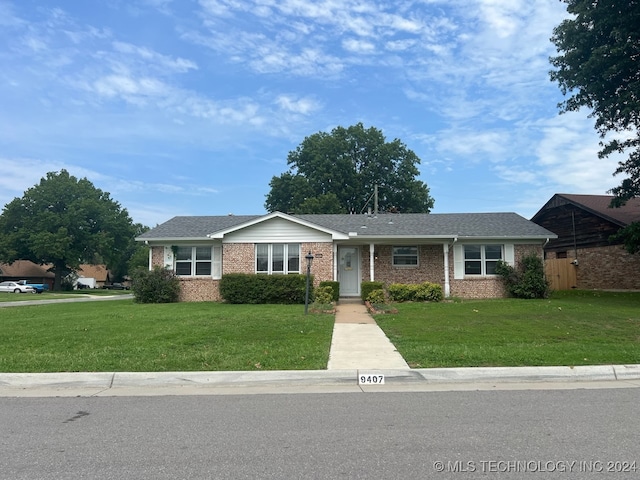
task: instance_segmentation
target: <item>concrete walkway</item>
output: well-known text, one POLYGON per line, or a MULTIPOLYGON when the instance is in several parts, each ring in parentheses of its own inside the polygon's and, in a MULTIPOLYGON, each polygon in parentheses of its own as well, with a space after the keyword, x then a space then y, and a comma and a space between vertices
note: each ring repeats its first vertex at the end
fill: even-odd
POLYGON ((360 300, 347 300, 341 299, 336 308, 335 321, 327 370, 344 370, 348 369, 367 370, 410 369, 406 362, 376 323, 360 300))

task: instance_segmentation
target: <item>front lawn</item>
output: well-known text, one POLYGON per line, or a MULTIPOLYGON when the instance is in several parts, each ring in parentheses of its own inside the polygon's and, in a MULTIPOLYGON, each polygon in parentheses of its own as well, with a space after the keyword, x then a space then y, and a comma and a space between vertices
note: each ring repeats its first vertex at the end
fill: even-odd
POLYGON ((376 315, 377 322, 408 363, 415 368, 439 367, 577 365, 596 364, 640 364, 640 293, 628 293, 583 291, 555 292, 550 300, 469 300, 427 304, 396 304, 397 314, 376 315))
MULTIPOLYGON (((72 303, 0 308, 0 372, 135 371, 191 371, 325 369, 327 364, 333 324, 333 315, 304 315, 301 305, 228 305, 211 303, 137 304, 130 300, 115 301, 72 303)), ((43 295, 22 295, 38 299, 43 295)))

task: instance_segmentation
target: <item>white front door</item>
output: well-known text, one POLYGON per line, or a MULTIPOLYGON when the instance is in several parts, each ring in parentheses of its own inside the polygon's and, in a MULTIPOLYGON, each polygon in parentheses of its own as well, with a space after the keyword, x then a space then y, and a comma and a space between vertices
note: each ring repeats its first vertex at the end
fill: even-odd
POLYGON ((338 280, 340 284, 340 296, 360 296, 360 273, 359 250, 357 247, 338 247, 338 280))

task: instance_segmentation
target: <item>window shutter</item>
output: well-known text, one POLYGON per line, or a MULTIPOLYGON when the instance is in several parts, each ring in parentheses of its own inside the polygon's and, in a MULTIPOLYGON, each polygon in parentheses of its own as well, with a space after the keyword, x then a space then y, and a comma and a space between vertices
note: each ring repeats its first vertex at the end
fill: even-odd
POLYGON ((456 244, 453 246, 454 268, 454 279, 464 279, 464 246, 460 244, 456 244))
POLYGON ((173 253, 170 246, 165 246, 164 249, 164 267, 169 269, 173 269, 173 253))
POLYGON ((222 275, 221 269, 222 263, 222 248, 219 246, 214 246, 212 251, 213 255, 212 262, 212 275, 214 279, 219 279, 222 275))
POLYGON ((515 267, 515 260, 514 245, 512 244, 505 244, 504 247, 504 254, 505 256, 504 261, 510 265, 515 267))

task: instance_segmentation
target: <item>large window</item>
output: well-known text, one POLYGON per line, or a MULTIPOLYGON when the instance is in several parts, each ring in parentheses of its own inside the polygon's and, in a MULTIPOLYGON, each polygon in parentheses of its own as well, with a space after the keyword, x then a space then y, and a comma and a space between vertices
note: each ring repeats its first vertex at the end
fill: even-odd
POLYGON ((398 246, 393 248, 393 266, 418 266, 418 246, 398 246))
POLYGON ((300 244, 256 244, 256 273, 275 274, 300 273, 300 244))
POLYGON ((212 276, 212 247, 208 246, 178 246, 175 255, 175 273, 180 276, 212 276))
POLYGON ((465 275, 495 275, 497 262, 503 259, 503 252, 502 245, 464 245, 464 271, 465 275))

